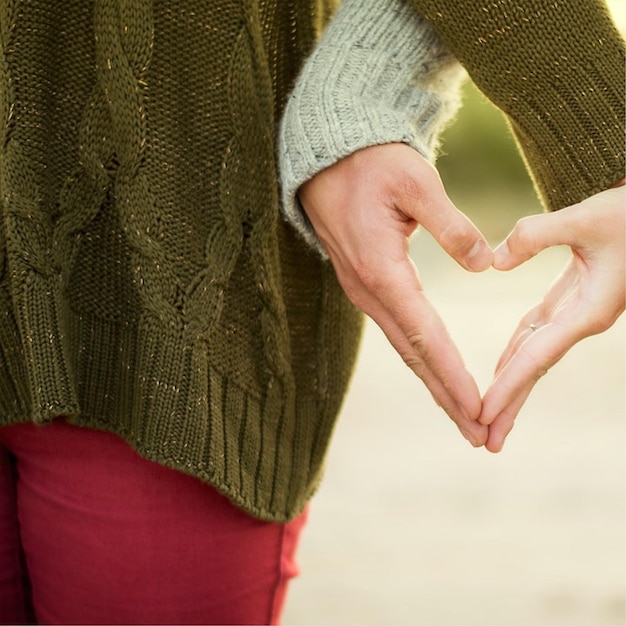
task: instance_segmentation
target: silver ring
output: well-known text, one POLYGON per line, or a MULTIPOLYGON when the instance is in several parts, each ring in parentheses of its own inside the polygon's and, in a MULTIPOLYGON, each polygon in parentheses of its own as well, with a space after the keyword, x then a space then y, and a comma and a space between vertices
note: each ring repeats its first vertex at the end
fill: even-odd
POLYGON ((529 326, 530 329, 534 332, 538 330, 538 326, 536 324, 532 323, 529 326))

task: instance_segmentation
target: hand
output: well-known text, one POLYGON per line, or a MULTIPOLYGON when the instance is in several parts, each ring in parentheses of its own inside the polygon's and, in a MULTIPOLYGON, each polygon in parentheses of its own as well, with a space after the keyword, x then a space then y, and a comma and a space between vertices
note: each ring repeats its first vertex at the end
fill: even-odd
POLYGON ((335 269, 339 281, 351 301, 375 321, 413 372, 423 380, 436 401, 455 422, 465 437, 475 446, 483 445, 487 439, 488 429, 477 422, 481 409, 481 399, 476 383, 467 370, 441 319, 424 294, 416 269, 408 254, 410 236, 421 223, 448 253, 469 271, 487 270, 493 259, 493 253, 476 227, 454 207, 445 192, 437 172, 420 154, 404 144, 386 144, 360 150, 318 174, 300 188, 300 200, 335 269))
POLYGON ((626 211, 624 191, 622 187, 605 190, 580 203, 553 213, 538 215, 522 219, 495 252, 494 267, 500 270, 511 270, 549 246, 564 244, 571 246, 572 257, 565 269, 550 288, 542 301, 523 317, 498 363, 494 380, 484 396, 480 423, 491 426, 486 448, 492 452, 500 451, 517 415, 535 384, 573 345, 585 337, 602 332, 611 327, 625 308, 625 219, 626 211))

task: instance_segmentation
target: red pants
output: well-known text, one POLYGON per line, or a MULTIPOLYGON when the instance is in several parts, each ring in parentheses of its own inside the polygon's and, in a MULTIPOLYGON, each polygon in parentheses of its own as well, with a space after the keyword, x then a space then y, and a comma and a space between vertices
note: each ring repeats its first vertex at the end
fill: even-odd
POLYGON ((196 479, 142 459, 123 440, 111 434, 74 427, 60 420, 49 426, 18 425, 0 429, 0 623, 91 624, 271 624, 278 621, 289 580, 297 573, 294 554, 304 515, 289 524, 264 523, 243 513, 215 490, 196 479))

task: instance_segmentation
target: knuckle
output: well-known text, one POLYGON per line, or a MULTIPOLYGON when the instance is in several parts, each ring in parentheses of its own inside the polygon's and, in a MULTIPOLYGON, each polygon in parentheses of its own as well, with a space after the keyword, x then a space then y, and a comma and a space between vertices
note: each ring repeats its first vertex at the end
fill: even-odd
POLYGON ((418 357, 414 355, 401 354, 402 358, 405 363, 420 379, 424 378, 426 371, 426 366, 423 360, 418 357))
POLYGON ((399 353, 405 363, 419 378, 423 379, 428 370, 427 359, 424 353, 424 348, 426 341, 423 333, 410 333, 406 335, 407 345, 406 349, 399 353))
POLYGON ((362 260, 357 260, 353 267, 355 274, 366 290, 376 295, 382 289, 386 282, 385 276, 370 265, 372 264, 362 260))
POLYGON ((470 252, 477 240, 476 234, 469 225, 459 220, 455 220, 447 225, 440 234, 440 244, 447 250, 452 251, 460 256, 470 252))
POLYGON ((416 332, 408 335, 408 340, 413 349, 420 354, 426 353, 427 339, 424 333, 416 332))
MULTIPOLYGON (((526 348, 522 347, 519 353, 519 358, 529 364, 524 368, 527 373, 524 378, 526 382, 531 382, 533 387, 549 370, 550 366, 554 363, 554 359, 550 354, 544 355, 537 355, 526 348)), ((510 394, 514 394, 518 388, 520 381, 511 381, 506 384, 503 384, 503 388, 510 394)))
POLYGON ((511 249, 523 249, 531 251, 537 250, 537 243, 533 221, 531 217, 519 219, 509 238, 508 242, 511 249))
POLYGON ((539 358, 529 355, 528 358, 533 365, 532 374, 529 376, 533 383, 533 386, 548 373, 552 365, 558 360, 558 356, 554 355, 552 352, 539 358))

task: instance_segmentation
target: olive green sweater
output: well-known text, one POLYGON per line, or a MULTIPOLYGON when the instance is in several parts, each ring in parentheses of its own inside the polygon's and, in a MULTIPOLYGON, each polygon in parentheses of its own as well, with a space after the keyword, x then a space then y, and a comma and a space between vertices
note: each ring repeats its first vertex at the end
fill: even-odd
POLYGON ((551 210, 563 208, 605 189, 624 177, 625 69, 624 40, 616 29, 604 0, 464 0, 457 2, 446 0, 405 0, 431 22, 445 43, 468 71, 471 78, 489 99, 506 114, 542 200, 551 210))
POLYGON ((354 361, 362 318, 344 297, 330 268, 309 252, 280 218, 275 148, 276 126, 289 88, 331 11, 331 3, 314 0, 32 0, 28 2, 0 1, 0 423, 45 422, 62 415, 77 424, 118 433, 145 457, 212 483, 238 505, 260 519, 285 520, 300 512, 319 481, 324 455, 354 361))
MULTIPOLYGON (((210 482, 252 515, 269 520, 286 520, 299 513, 319 482, 324 457, 355 358, 362 318, 342 295, 331 270, 280 218, 275 146, 278 121, 299 69, 332 11, 332 3, 312 0, 82 0, 17 2, 0 0, 0 423, 45 422, 62 415, 77 424, 116 432, 145 457, 210 482)), ((548 92, 534 110, 513 101, 508 110, 513 119, 533 118, 538 110, 561 106, 561 88, 548 92)), ((593 165, 596 187, 615 175, 615 159, 603 152, 593 165)), ((588 133, 566 133, 567 120, 558 119, 548 144, 555 150, 562 135, 589 147, 588 133)), ((612 52, 598 66, 594 84, 619 84, 612 52)), ((515 38, 506 52, 510 67, 533 70, 515 38)), ((594 106, 586 115, 585 129, 605 126, 603 136, 618 132, 594 106)), ((455 53, 471 67, 481 66, 471 45, 461 41, 455 53)), ((556 165, 541 159, 532 167, 542 177, 556 165)), ((498 92, 511 79, 505 72, 492 76, 498 92)), ((581 86, 585 72, 568 74, 567 85, 581 86)), ((615 33, 602 21, 602 40, 615 42, 615 33)), ((493 23, 487 20, 470 28, 482 28, 489 40, 493 23)), ((570 171, 562 185, 575 185, 579 175, 570 171)), ((565 35, 576 26, 567 22, 559 26, 565 35)))

